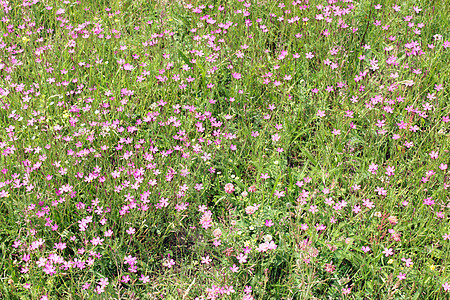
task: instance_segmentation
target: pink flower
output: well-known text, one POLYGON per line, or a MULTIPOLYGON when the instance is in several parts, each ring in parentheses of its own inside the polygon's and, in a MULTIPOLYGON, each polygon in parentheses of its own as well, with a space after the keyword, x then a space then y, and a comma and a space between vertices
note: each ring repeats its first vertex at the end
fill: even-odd
POLYGON ((437 159, 439 154, 437 151, 433 151, 430 153, 429 154, 432 160, 433 159, 437 159))
POLYGON ((232 267, 230 267, 231 272, 235 273, 238 272, 239 268, 240 267, 237 267, 234 263, 232 267))
POLYGON ((234 185, 231 183, 227 183, 224 188, 226 193, 232 194, 235 190, 234 185))
POLYGON ((274 192, 274 196, 276 196, 279 200, 281 197, 285 197, 285 191, 278 191, 278 190, 274 192))
POLYGON ((328 264, 325 264, 325 271, 331 273, 333 273, 335 270, 336 266, 333 265, 332 262, 328 264))
POLYGON ((389 176, 391 176, 395 175, 394 172, 395 168, 392 166, 388 166, 387 168, 386 166, 386 170, 385 174, 389 176))
POLYGON ((174 264, 175 266, 175 261, 172 259, 167 259, 163 262, 163 266, 164 266, 170 269, 174 264))
POLYGON ((401 259, 404 263, 405 262, 406 267, 409 267, 413 265, 415 263, 413 263, 411 258, 403 258, 401 259))
POLYGON ((341 133, 341 131, 337 129, 334 129, 332 132, 332 134, 336 135, 340 135, 341 133))
POLYGON ((247 261, 248 256, 243 253, 241 253, 237 256, 236 257, 238 260, 240 264, 246 263, 247 261))
POLYGON ((104 289, 105 287, 109 285, 109 279, 107 278, 101 278, 98 283, 98 285, 104 289))
POLYGON ((371 250, 370 247, 366 246, 364 246, 360 249, 362 249, 362 251, 366 253, 370 251, 371 250))
POLYGON ((432 197, 427 197, 429 198, 425 198, 423 201, 425 205, 430 205, 430 206, 435 204, 434 199, 433 201, 432 197))
POLYGON ((351 288, 342 288, 342 294, 347 295, 351 293, 351 288))
POLYGON ((222 231, 218 228, 213 231, 213 235, 216 239, 221 237, 222 233, 222 231))
POLYGON ((232 73, 233 78, 237 79, 237 80, 241 79, 241 74, 239 73, 232 73))
POLYGON ((265 179, 271 178, 270 177, 268 174, 268 173, 263 174, 262 172, 260 178, 265 179))
POLYGON ((258 210, 260 205, 256 205, 256 203, 254 206, 250 206, 246 207, 245 212, 246 210, 246 213, 250 215, 254 213, 258 210))
POLYGON ((370 166, 369 164, 369 172, 370 172, 375 175, 378 173, 376 172, 378 169, 378 165, 374 163, 373 162, 370 166))
POLYGON ((144 284, 150 282, 150 280, 149 276, 145 276, 142 274, 141 273, 141 277, 140 279, 144 284))
POLYGON ((211 259, 210 258, 208 254, 206 257, 201 257, 201 261, 203 264, 207 264, 207 265, 213 260, 211 259))
POLYGON ((259 252, 265 252, 269 250, 274 250, 278 247, 277 246, 272 240, 271 242, 267 242, 260 244, 258 248, 256 250, 259 252))
POLYGON ((393 251, 392 248, 385 248, 385 250, 381 252, 387 257, 391 255, 393 255, 393 251))
POLYGON ((406 279, 406 274, 405 273, 401 273, 401 271, 397 277, 400 281, 401 280, 406 279))

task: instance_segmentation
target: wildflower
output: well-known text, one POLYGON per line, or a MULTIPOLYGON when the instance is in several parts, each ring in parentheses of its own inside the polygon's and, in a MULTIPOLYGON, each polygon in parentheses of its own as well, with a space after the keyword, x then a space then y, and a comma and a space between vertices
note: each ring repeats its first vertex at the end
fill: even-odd
POLYGON ((250 215, 255 213, 258 210, 260 205, 258 205, 254 204, 256 205, 246 207, 245 209, 246 213, 250 215))
POLYGON ((224 188, 226 193, 232 194, 235 190, 234 185, 230 183, 227 183, 224 188))
POLYGON ((206 257, 201 257, 201 261, 203 264, 207 264, 207 265, 213 260, 211 259, 210 258, 208 254, 206 257))
POLYGON ((394 253, 392 248, 385 248, 383 252, 382 250, 383 255, 384 253, 386 257, 391 256, 389 255, 393 255, 393 253, 394 253))
POLYGON ((240 77, 242 77, 240 73, 232 73, 233 78, 237 79, 238 80, 242 78, 240 77))
POLYGON ((268 173, 263 174, 262 172, 260 178, 265 179, 269 179, 270 177, 268 174, 268 173))
POLYGON ((101 278, 98 283, 98 285, 104 289, 108 284, 109 286, 109 279, 107 278, 101 278))
POLYGON ((265 242, 259 245, 259 246, 256 250, 259 252, 265 252, 269 250, 275 250, 277 247, 277 245, 272 241, 268 242, 265 242))
POLYGON ((213 236, 217 239, 221 237, 222 233, 222 231, 218 228, 213 231, 213 236))
POLYGON ((325 264, 325 268, 324 268, 326 272, 333 273, 335 270, 336 266, 331 263, 333 262, 325 264))
POLYGON ((132 227, 129 227, 128 231, 127 229, 126 232, 127 234, 132 235, 137 231, 132 227))
POLYGON ((315 56, 311 53, 313 52, 310 52, 306 53, 306 57, 307 59, 311 59, 315 56))
POLYGON ((274 193, 274 197, 275 196, 279 199, 283 197, 285 197, 285 191, 280 191, 276 190, 274 193))
POLYGON ((334 134, 336 136, 341 134, 341 131, 337 129, 333 129, 332 134, 334 134))
POLYGON ((394 170, 395 170, 393 166, 388 166, 387 168, 386 166, 386 170, 385 174, 388 176, 392 176, 396 174, 394 174, 394 170))
POLYGON ((167 258, 169 259, 164 260, 163 265, 164 266, 170 269, 170 267, 171 269, 174 264, 175 266, 175 261, 173 259, 167 258))
POLYGON ((410 258, 406 259, 408 258, 404 258, 400 259, 404 262, 405 262, 406 267, 409 267, 413 265, 412 259, 410 258))
POLYGON ((312 205, 311 204, 309 211, 310 212, 313 214, 314 214, 319 211, 317 207, 318 206, 312 205))
POLYGON ((234 263, 232 267, 230 267, 231 272, 236 273, 239 271, 239 267, 237 267, 234 263))
POLYGON ((359 205, 355 205, 352 210, 355 214, 357 214, 361 211, 361 207, 359 205))
POLYGON ((398 223, 398 218, 395 216, 390 216, 389 218, 388 216, 388 221, 392 224, 394 225, 398 223))
POLYGON ((427 197, 429 198, 425 198, 423 201, 425 205, 429 205, 430 206, 435 204, 434 199, 433 201, 432 197, 427 197))
POLYGON ((150 282, 150 277, 146 276, 143 275, 145 274, 141 274, 141 278, 138 279, 142 281, 142 283, 146 283, 150 282))
POLYGON ((430 153, 429 154, 432 160, 433 159, 437 159, 439 154, 437 151, 433 151, 430 153))
POLYGON ((240 264, 246 263, 247 261, 248 256, 246 254, 242 253, 241 253, 237 256, 236 257, 238 260, 240 264))

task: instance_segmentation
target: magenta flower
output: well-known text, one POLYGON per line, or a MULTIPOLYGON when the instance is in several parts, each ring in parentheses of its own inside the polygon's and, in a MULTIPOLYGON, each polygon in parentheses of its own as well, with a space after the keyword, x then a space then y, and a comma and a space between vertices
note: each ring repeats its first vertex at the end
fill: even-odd
POLYGON ((433 201, 432 197, 427 197, 429 198, 425 198, 423 201, 425 205, 430 205, 430 206, 435 204, 434 199, 433 201))
POLYGON ((142 273, 141 276, 139 280, 141 280, 143 284, 150 282, 150 280, 149 276, 144 276, 142 273))
POLYGON ((242 77, 240 73, 232 73, 233 78, 237 79, 238 80, 242 78, 240 77, 242 77))
POLYGON ((269 179, 270 177, 268 174, 268 173, 263 174, 262 172, 260 178, 265 179, 269 179))
POLYGON ((386 166, 386 170, 385 174, 388 176, 392 176, 395 175, 394 172, 395 168, 392 166, 388 166, 387 168, 386 166))

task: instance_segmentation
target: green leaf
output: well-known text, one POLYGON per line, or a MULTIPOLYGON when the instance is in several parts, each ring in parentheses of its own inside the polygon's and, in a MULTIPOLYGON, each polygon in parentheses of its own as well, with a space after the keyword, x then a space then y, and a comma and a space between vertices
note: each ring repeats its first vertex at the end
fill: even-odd
POLYGON ((309 151, 303 148, 300 148, 300 150, 303 154, 304 155, 314 164, 314 166, 318 167, 318 163, 309 152, 309 151))
POLYGON ((182 52, 179 50, 178 49, 178 53, 182 60, 188 65, 189 65, 192 69, 193 65, 189 60, 187 56, 182 52))

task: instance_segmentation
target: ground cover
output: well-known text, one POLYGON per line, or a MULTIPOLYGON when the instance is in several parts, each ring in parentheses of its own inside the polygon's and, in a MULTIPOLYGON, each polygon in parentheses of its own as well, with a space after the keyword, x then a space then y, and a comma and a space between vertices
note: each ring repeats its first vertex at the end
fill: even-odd
POLYGON ((450 291, 449 163, 450 107, 448 88, 450 53, 450 21, 447 1, 338 0, 254 1, 108 1, 0 0, 0 299, 447 299, 450 291))

